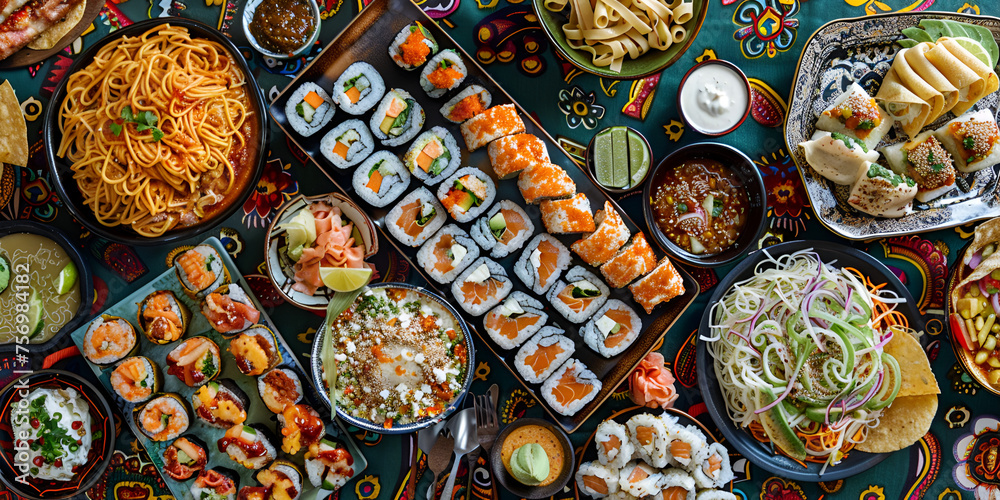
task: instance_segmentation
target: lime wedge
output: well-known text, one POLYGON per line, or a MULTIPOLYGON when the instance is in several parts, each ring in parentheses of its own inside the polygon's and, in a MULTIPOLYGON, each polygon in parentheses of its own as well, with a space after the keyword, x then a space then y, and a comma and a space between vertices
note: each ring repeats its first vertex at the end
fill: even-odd
POLYGON ((992 61, 990 56, 986 49, 977 41, 966 37, 955 37, 953 40, 971 53, 985 64, 992 69, 995 63, 992 61))
POLYGON ((320 277, 325 286, 337 292, 350 292, 359 289, 367 284, 371 276, 372 272, 370 268, 346 268, 320 267, 320 277))
POLYGON ((11 273, 10 263, 5 256, 0 255, 0 294, 6 289, 9 284, 11 273))
POLYGON ((65 294, 72 290, 76 283, 78 278, 78 273, 74 263, 70 262, 61 270, 55 282, 55 286, 57 294, 65 294))
POLYGON ((28 309, 27 313, 28 321, 27 323, 31 329, 31 331, 28 336, 29 339, 34 337, 42 332, 44 325, 44 306, 42 301, 37 292, 38 291, 33 291, 29 301, 28 309))

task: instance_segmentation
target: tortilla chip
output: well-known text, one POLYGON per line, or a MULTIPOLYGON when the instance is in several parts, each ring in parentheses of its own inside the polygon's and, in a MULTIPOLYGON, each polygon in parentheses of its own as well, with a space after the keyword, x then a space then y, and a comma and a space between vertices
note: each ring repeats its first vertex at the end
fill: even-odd
POLYGON ((890 453, 906 448, 915 443, 929 431, 938 407, 938 400, 936 395, 914 396, 897 397, 890 407, 886 409, 880 419, 878 427, 868 429, 866 440, 855 448, 860 451, 870 453, 890 453))
POLYGON ((901 373, 901 383, 897 398, 901 397, 940 394, 940 390, 932 371, 926 354, 916 337, 904 331, 896 331, 890 341, 886 344, 884 351, 893 356, 899 365, 901 373))
POLYGON ((990 243, 1000 241, 1000 217, 997 217, 981 224, 975 229, 973 241, 967 248, 963 256, 962 263, 967 266, 976 252, 981 250, 990 243))
POLYGON ((68 12, 63 20, 55 24, 44 31, 27 45, 27 48, 35 50, 47 50, 52 48, 82 20, 86 5, 86 1, 81 1, 68 12))
POLYGON ((0 134, 5 140, 0 142, 0 162, 8 163, 19 166, 27 166, 28 160, 28 147, 26 123, 18 100, 9 81, 5 81, 0 87, 0 134))

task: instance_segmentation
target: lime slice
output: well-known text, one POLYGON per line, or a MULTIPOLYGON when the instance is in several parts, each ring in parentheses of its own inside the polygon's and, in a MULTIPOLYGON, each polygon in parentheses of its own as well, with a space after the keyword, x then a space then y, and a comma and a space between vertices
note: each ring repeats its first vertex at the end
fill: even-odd
POLYGON ((9 284, 11 273, 10 263, 5 256, 0 255, 0 294, 6 289, 9 284))
POLYGON ((989 68, 993 68, 995 63, 992 61, 990 56, 986 49, 977 41, 966 37, 955 37, 953 40, 971 53, 978 59, 985 63, 989 68))
POLYGON ((70 262, 61 270, 55 282, 55 286, 57 294, 65 294, 72 290, 77 281, 78 273, 74 263, 70 262))
POLYGON ((29 305, 27 313, 28 321, 27 323, 31 329, 31 331, 28 335, 29 339, 34 337, 42 332, 44 325, 44 306, 42 301, 37 292, 38 291, 33 291, 29 301, 29 305))
POLYGON ((359 289, 367 284, 371 276, 372 272, 370 268, 346 268, 320 267, 320 277, 325 286, 337 292, 350 292, 359 289))

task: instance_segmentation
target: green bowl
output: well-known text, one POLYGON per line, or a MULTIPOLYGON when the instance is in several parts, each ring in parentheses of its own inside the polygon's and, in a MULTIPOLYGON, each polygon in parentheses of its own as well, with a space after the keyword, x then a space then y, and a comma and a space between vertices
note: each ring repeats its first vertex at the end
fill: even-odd
POLYGON ((657 73, 676 62, 690 46, 698 34, 706 16, 709 0, 693 0, 693 14, 691 19, 683 25, 687 31, 687 37, 679 44, 673 44, 666 51, 651 50, 636 59, 630 59, 627 55, 619 73, 613 72, 607 66, 601 67, 595 66, 589 53, 572 48, 568 43, 562 29, 567 20, 568 8, 560 12, 549 11, 544 5, 544 0, 533 0, 533 7, 545 34, 557 49, 571 64, 584 71, 598 76, 619 79, 638 79, 657 73))

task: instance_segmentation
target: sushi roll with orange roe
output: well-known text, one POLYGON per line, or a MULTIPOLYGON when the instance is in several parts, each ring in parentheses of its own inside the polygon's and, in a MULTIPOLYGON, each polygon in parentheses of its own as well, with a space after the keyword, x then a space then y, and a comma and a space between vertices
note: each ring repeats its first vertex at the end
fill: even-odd
POLYGON ((643 306, 647 313, 652 314, 653 309, 659 304, 685 293, 683 280, 668 258, 664 256, 658 265, 648 274, 629 286, 636 302, 643 306))
POLYGON ((531 240, 514 266, 514 273, 535 293, 542 295, 558 280, 564 270, 568 268, 571 261, 570 252, 560 241, 548 234, 542 233, 531 240))
POLYGON ((613 257, 600 267, 600 271, 611 287, 615 288, 622 288, 644 274, 653 270, 657 263, 656 256, 645 237, 644 233, 640 231, 633 237, 631 242, 624 247, 613 257))
POLYGON ((618 469, 607 466, 595 461, 581 463, 576 473, 576 478, 577 484, 581 492, 593 498, 606 498, 619 492, 618 478, 618 469))
POLYGON ((568 199, 542 201, 540 205, 541 216, 547 232, 554 234, 588 233, 595 231, 595 223, 589 201, 584 193, 579 193, 568 199))
POLYGON ((549 163, 539 163, 521 171, 518 177, 518 187, 525 201, 530 204, 536 204, 548 199, 559 199, 573 196, 576 192, 576 184, 562 167, 549 163))
POLYGON ((446 49, 435 55, 422 70, 419 81, 422 88, 431 98, 439 98, 449 91, 458 87, 464 80, 468 72, 460 55, 454 49, 446 49))
POLYGON ((522 346, 515 358, 515 366, 519 373, 529 383, 542 383, 575 352, 575 344, 571 339, 565 336, 565 331, 555 326, 545 326, 522 346))
POLYGON ((491 93, 479 85, 469 85, 451 99, 441 108, 440 112, 444 118, 453 123, 461 123, 485 111, 491 105, 491 93))
POLYGON ((491 107, 464 122, 460 127, 462 135, 465 141, 468 151, 472 152, 479 148, 487 145, 492 141, 505 136, 521 133, 525 131, 525 125, 519 116, 516 107, 513 103, 491 107))
POLYGON ((598 266, 610 260, 629 239, 630 231, 627 226, 610 201, 605 201, 603 210, 598 210, 594 218, 596 229, 571 245, 571 250, 578 255, 589 265, 598 266))
POLYGON ((418 21, 406 26, 398 33, 388 48, 389 55, 398 66, 406 70, 413 70, 422 65, 438 51, 438 44, 429 30, 418 21))
POLYGON ((484 327, 492 339, 503 349, 512 349, 520 345, 529 338, 543 326, 548 318, 547 314, 543 312, 543 304, 523 292, 515 291, 508 296, 502 303, 488 312, 484 319, 484 327))
POLYGON ((595 398, 602 388, 602 382, 582 362, 572 357, 543 383, 541 390, 543 399, 559 414, 570 416, 574 415, 595 398))
POLYGON ((534 165, 544 163, 550 163, 550 158, 544 142, 533 134, 523 133, 500 138, 490 143, 488 147, 488 156, 498 178, 505 179, 515 177, 522 171, 534 165))

